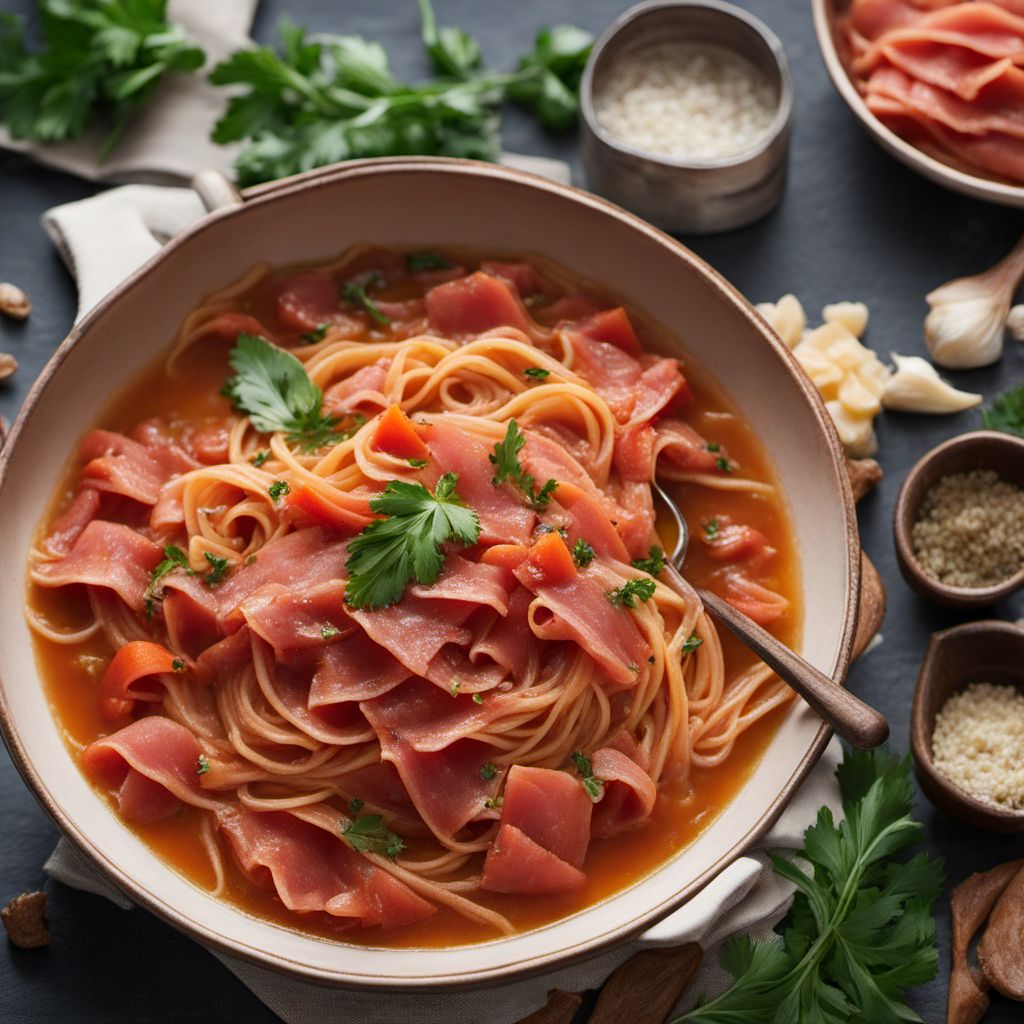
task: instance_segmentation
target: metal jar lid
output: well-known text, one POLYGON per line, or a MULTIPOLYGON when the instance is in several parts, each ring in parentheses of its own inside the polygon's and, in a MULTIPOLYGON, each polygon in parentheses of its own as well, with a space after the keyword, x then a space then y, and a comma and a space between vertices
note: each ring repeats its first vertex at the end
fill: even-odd
POLYGON ((668 230, 689 233, 713 233, 746 225, 767 214, 779 201, 784 190, 793 102, 793 88, 787 60, 780 40, 763 22, 738 7, 716 0, 650 0, 626 11, 597 40, 581 81, 582 159, 589 188, 668 230), (617 58, 625 53, 673 42, 703 43, 734 51, 764 73, 775 90, 778 108, 766 135, 750 148, 724 158, 683 160, 645 152, 610 136, 598 123, 593 100, 617 58))

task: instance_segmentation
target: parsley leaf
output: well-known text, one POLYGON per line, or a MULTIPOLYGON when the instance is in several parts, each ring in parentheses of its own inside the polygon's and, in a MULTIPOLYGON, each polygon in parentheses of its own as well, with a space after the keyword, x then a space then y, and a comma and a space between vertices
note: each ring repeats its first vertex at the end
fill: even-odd
POLYGON ((482 54, 478 43, 462 29, 455 27, 438 28, 433 10, 428 0, 419 0, 422 23, 422 40, 437 74, 459 80, 469 80, 480 70, 482 65, 482 54))
POLYGON ((172 660, 172 670, 175 672, 184 672, 186 668, 186 664, 183 658, 178 657, 172 660))
POLYGON ((457 474, 447 473, 439 479, 433 495, 423 484, 395 480, 388 483, 382 493, 370 501, 371 510, 386 517, 370 523, 349 544, 346 566, 350 575, 345 597, 347 603, 355 607, 381 608, 399 602, 407 584, 414 579, 425 586, 435 583, 444 566, 443 544, 450 541, 470 546, 479 540, 480 526, 478 514, 463 504, 456 493, 457 474))
POLYGON ((523 372, 524 376, 535 379, 544 379, 550 376, 551 371, 545 368, 533 366, 524 369, 523 372))
POLYGON ((452 268, 455 264, 440 254, 431 251, 407 252, 405 259, 407 269, 410 274, 415 274, 426 271, 452 268))
POLYGON ((535 478, 530 474, 526 473, 520 463, 518 456, 527 440, 519 430, 517 422, 513 419, 509 421, 504 439, 495 444, 493 453, 487 457, 496 470, 492 483, 496 487, 507 479, 517 486, 534 510, 539 511, 546 509, 559 483, 553 479, 546 481, 538 491, 535 486, 535 478))
POLYGON ((704 532, 704 539, 709 542, 716 540, 718 538, 720 529, 719 522, 715 516, 703 522, 704 532))
POLYGON ((795 884, 798 890, 784 928, 782 943, 754 942, 744 936, 726 943, 721 963, 735 980, 725 992, 676 1019, 671 1023, 720 1024, 747 1019, 781 1024, 796 1020, 841 1024, 854 1019, 886 1024, 920 1020, 905 1003, 903 990, 926 982, 936 973, 937 955, 932 906, 942 887, 942 863, 923 854, 906 860, 900 854, 921 839, 921 826, 910 817, 913 792, 909 777, 910 757, 901 760, 886 750, 848 752, 837 771, 845 817, 837 826, 828 807, 821 807, 815 824, 805 831, 803 850, 797 855, 807 866, 777 856, 772 858, 775 871, 795 884))
POLYGON ((281 497, 290 493, 290 485, 284 480, 274 480, 268 489, 268 495, 275 504, 279 501, 281 497))
POLYGON ((420 469, 428 467, 430 462, 427 459, 417 458, 410 458, 406 460, 411 468, 420 469))
POLYGON ((644 603, 653 597, 656 590, 656 582, 650 578, 634 578, 629 580, 621 587, 615 590, 609 591, 606 595, 613 606, 622 606, 629 609, 636 609, 638 599, 644 603))
POLYGON ((312 343, 316 343, 323 340, 327 332, 331 325, 328 321, 319 324, 316 328, 303 332, 300 336, 302 340, 312 343))
POLYGON ((304 451, 311 452, 344 439, 335 429, 337 422, 333 417, 322 415, 322 392, 309 378, 302 364, 290 353, 273 345, 264 338, 240 332, 228 360, 235 374, 226 381, 223 393, 242 411, 248 414, 254 427, 264 433, 284 432, 289 442, 296 444, 304 451))
POLYGON ((258 451, 251 461, 252 465, 257 468, 261 467, 271 456, 271 451, 267 449, 258 451))
POLYGON ((699 647, 703 644, 703 640, 700 636, 692 635, 684 641, 681 650, 683 655, 687 655, 694 652, 699 647))
POLYGON ((544 28, 537 34, 533 51, 519 61, 519 74, 508 88, 509 96, 516 102, 534 111, 544 126, 554 131, 565 132, 576 123, 580 80, 593 44, 593 37, 581 29, 566 25, 544 28))
POLYGON ((206 755, 202 753, 200 753, 197 758, 196 775, 204 775, 208 773, 210 769, 210 763, 206 755))
POLYGON ((577 750, 572 753, 571 758, 576 769, 579 774, 581 783, 589 798, 594 802, 599 801, 603 795, 604 781, 594 775, 590 759, 581 751, 577 750))
POLYGON ((981 414, 983 423, 986 428, 1000 431, 1024 437, 1024 384, 998 396, 990 407, 983 409, 981 414))
POLYGON ((220 584, 226 576, 230 567, 227 559, 215 555, 210 552, 204 552, 204 556, 212 568, 203 579, 208 587, 214 587, 220 584))
POLYGON ((192 72, 205 61, 204 51, 190 44, 181 26, 167 21, 165 0, 40 0, 43 42, 40 50, 28 52, 21 23, 14 15, 0 14, 0 117, 13 137, 51 143, 79 137, 95 123, 106 124, 110 130, 99 156, 101 161, 113 150, 133 114, 148 101, 163 78, 170 71, 192 72))
POLYGON ((735 467, 730 461, 730 460, 723 456, 718 456, 715 463, 716 469, 727 474, 733 472, 735 467))
MULTIPOLYGON (((383 819, 380 815, 360 815, 342 827, 341 834, 357 852, 381 854, 393 860, 405 849, 404 841, 397 835, 387 829, 383 819)), ((352 800, 353 805, 357 802, 352 800)))
POLYGON ((496 765, 491 762, 486 762, 480 767, 479 772, 481 778, 485 781, 489 781, 495 778, 498 773, 498 769, 496 765))
POLYGON ((377 304, 367 293, 366 289, 372 285, 372 281, 362 284, 351 280, 343 286, 342 296, 345 301, 362 308, 368 313, 372 321, 379 326, 386 327, 390 325, 390 318, 383 313, 377 304))
POLYGON ((320 633, 321 639, 328 640, 337 636, 340 632, 339 628, 331 624, 321 627, 320 633))
POLYGON ((472 700, 475 704, 479 705, 483 705, 484 701, 484 696, 480 693, 473 693, 472 696, 472 700))
POLYGON ((574 544, 571 552, 575 563, 577 567, 584 568, 592 562, 596 554, 592 546, 584 538, 579 538, 574 544))
POLYGON ((187 556, 184 551, 174 545, 165 545, 164 550, 164 559, 151 571, 149 582, 143 593, 144 609, 147 618, 151 618, 154 612, 156 602, 162 600, 163 596, 162 580, 168 575, 178 569, 182 569, 187 576, 195 575, 195 571, 190 566, 187 556))
POLYGON ((650 575, 656 577, 665 569, 665 563, 664 554, 661 548, 657 546, 651 546, 649 550, 649 557, 646 559, 635 559, 631 562, 633 567, 650 575))

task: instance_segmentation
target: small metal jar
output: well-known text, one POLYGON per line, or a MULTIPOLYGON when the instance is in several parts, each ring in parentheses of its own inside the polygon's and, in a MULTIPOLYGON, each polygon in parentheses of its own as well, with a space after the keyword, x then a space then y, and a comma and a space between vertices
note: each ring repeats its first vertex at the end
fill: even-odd
POLYGON ((689 233, 714 233, 746 225, 767 214, 780 201, 785 183, 794 93, 787 60, 780 40, 765 24, 744 10, 718 0, 650 0, 628 10, 615 21, 596 42, 581 81, 582 159, 589 188, 668 230, 689 233), (629 52, 670 43, 704 43, 731 50, 749 60, 765 74, 777 93, 777 112, 765 137, 746 150, 724 158, 684 160, 648 153, 610 136, 598 122, 593 103, 616 59, 629 52))

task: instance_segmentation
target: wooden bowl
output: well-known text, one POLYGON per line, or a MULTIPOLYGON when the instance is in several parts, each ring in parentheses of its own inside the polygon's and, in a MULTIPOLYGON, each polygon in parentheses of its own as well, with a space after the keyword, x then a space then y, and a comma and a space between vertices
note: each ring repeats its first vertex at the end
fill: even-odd
POLYGON ((1024 831, 1024 811, 1005 810, 981 801, 962 790, 938 771, 933 763, 931 742, 936 716, 950 696, 974 682, 987 682, 1024 688, 1024 630, 1006 621, 991 620, 968 623, 933 634, 919 672, 911 715, 911 741, 916 773, 921 789, 937 809, 971 826, 994 832, 1013 833, 1024 831))
POLYGON ((1024 186, 1000 179, 967 172, 945 163, 918 148, 889 129, 869 110, 840 57, 840 46, 837 36, 837 22, 849 7, 850 0, 812 0, 812 8, 818 44, 829 75, 837 91, 869 134, 888 152, 913 170, 940 185, 960 193, 1009 207, 1024 207, 1024 186))
POLYGON ((901 571, 908 584, 922 597, 943 605, 965 608, 990 606, 1024 585, 1024 566, 1011 576, 996 584, 984 587, 956 587, 939 582, 924 571, 914 554, 911 533, 927 493, 944 476, 978 470, 992 470, 1003 480, 1024 488, 1024 438, 996 431, 977 431, 956 437, 932 449, 917 462, 903 482, 896 501, 893 524, 896 552, 901 571))

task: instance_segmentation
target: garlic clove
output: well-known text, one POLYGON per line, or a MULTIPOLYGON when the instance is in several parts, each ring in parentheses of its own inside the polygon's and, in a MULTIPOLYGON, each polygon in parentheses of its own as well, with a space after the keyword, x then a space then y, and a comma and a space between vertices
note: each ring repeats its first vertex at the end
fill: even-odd
POLYGON ((867 359, 857 368, 856 372, 861 381, 876 398, 880 398, 884 392, 886 385, 891 374, 891 370, 886 366, 872 353, 871 358, 867 359))
POLYGON ((760 303, 756 307, 788 347, 793 350, 799 343, 806 326, 806 314, 799 300, 793 294, 786 294, 775 303, 760 303))
POLYGON ((873 418, 852 415, 839 401, 828 401, 826 406, 836 427, 837 432, 847 454, 854 458, 864 458, 877 452, 877 441, 873 427, 873 418))
POLYGON ((839 388, 844 376, 840 368, 822 354, 811 349, 806 349, 801 345, 795 351, 796 358, 824 398, 833 399, 837 397, 839 388))
POLYGON ((892 357, 896 368, 894 374, 889 378, 882 396, 882 405, 887 409, 907 412, 940 414, 958 412, 979 405, 983 399, 981 395, 960 391, 941 378, 935 368, 922 357, 904 357, 893 353, 892 357))
POLYGON ((826 305, 822 312, 822 318, 826 323, 833 322, 841 324, 856 338, 861 338, 867 327, 869 312, 865 303, 845 301, 826 305))
POLYGON ((834 322, 824 324, 806 333, 797 347, 797 351, 812 350, 825 354, 836 341, 852 337, 843 325, 834 322))
POLYGON ((873 417, 881 410, 880 400, 863 384, 856 373, 849 373, 845 378, 839 389, 838 400, 847 411, 855 415, 873 417))
POLYGON ((1007 319, 1007 327, 1012 337, 1018 341, 1024 341, 1024 305, 1017 305, 1012 307, 1009 311, 1007 319))
POLYGON ((844 370, 851 371, 859 367, 870 355, 869 351, 852 335, 846 334, 830 345, 827 351, 827 356, 844 370))

